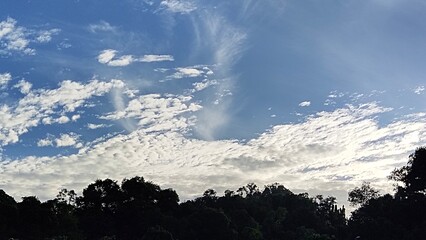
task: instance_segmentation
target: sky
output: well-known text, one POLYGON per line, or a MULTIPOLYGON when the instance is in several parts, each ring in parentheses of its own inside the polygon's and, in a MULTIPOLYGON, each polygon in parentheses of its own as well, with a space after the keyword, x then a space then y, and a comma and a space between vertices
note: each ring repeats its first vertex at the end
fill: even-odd
POLYGON ((170 187, 176 190, 182 201, 199 196, 208 188, 214 188, 219 194, 253 182, 260 186, 277 182, 293 191, 336 196, 339 203, 347 205, 347 192, 366 181, 383 193, 393 192, 393 183, 386 178, 393 169, 406 164, 409 155, 418 147, 426 145, 426 2, 419 0, 323 0, 216 0, 93 0, 89 1, 25 0, 2 0, 0 4, 0 188, 19 200, 23 196, 36 195, 42 200, 54 198, 61 188, 80 190, 97 179, 111 178, 117 181, 139 175, 165 188, 170 187))

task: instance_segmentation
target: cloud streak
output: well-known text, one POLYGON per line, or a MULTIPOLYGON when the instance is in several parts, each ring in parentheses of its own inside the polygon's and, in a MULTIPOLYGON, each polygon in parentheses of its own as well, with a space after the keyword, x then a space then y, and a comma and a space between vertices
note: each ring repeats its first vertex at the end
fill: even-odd
POLYGON ((174 60, 173 56, 169 55, 145 55, 141 57, 136 57, 132 55, 124 55, 116 58, 116 56, 118 52, 117 50, 109 49, 108 49, 101 51, 97 58, 99 63, 105 64, 109 66, 118 67, 127 66, 135 62, 155 62, 170 61, 174 61, 174 60))

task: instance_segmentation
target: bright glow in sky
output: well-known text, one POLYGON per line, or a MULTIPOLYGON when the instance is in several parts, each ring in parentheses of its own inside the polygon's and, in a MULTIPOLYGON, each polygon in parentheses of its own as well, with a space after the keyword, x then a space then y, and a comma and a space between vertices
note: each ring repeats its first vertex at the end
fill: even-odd
POLYGON ((418 147, 426 144, 426 30, 426 2, 419 0, 408 1, 398 0, 335 1, 257 0, 213 1, 199 0, 161 0, 23 1, 5 0, 0 2, 0 188, 18 199, 22 196, 37 195, 42 199, 53 198, 61 188, 80 190, 98 178, 124 179, 139 175, 162 186, 175 188, 183 199, 199 196, 206 188, 213 188, 220 192, 254 182, 261 185, 279 182, 294 191, 337 196, 339 203, 346 203, 347 191, 367 180, 383 192, 392 191, 392 183, 385 178, 393 169, 406 163, 408 155, 418 147))

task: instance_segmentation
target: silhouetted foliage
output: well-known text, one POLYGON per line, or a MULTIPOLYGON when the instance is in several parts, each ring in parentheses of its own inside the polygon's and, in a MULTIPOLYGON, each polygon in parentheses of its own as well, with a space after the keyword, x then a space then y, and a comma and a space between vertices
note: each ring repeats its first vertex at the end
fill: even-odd
POLYGON ((410 157, 407 165, 393 171, 389 178, 403 183, 403 186, 397 186, 397 191, 394 196, 387 194, 383 196, 372 198, 365 202, 360 208, 353 212, 348 225, 348 236, 352 239, 358 237, 361 239, 425 239, 426 233, 426 197, 425 193, 426 185, 425 181, 426 177, 426 148, 418 148, 410 157))
POLYGON ((403 190, 409 193, 425 193, 426 187, 426 147, 422 147, 417 149, 414 153, 409 156, 409 160, 407 165, 400 168, 395 169, 391 174, 389 178, 396 181, 404 183, 404 188, 398 188, 398 190, 403 190))
POLYGON ((7 236, 12 236, 16 235, 16 231, 15 227, 17 223, 18 219, 18 209, 17 204, 13 198, 5 193, 3 190, 0 190, 0 234, 1 238, 0 239, 7 239, 7 236))
POLYGON ((177 194, 173 189, 163 189, 139 176, 123 180, 121 185, 112 179, 97 180, 82 191, 82 196, 77 196, 73 190, 62 189, 55 199, 41 202, 34 196, 25 197, 18 203, 0 189, 0 239, 18 238, 23 239, 93 239, 192 240, 287 240, 382 239, 422 239, 426 236, 425 149, 420 147, 411 155, 407 166, 394 170, 390 178, 404 184, 398 187, 394 196, 388 194, 381 196, 367 182, 349 192, 349 202, 361 206, 353 212, 350 220, 345 220, 345 207, 337 208, 335 197, 318 195, 312 198, 306 193, 295 194, 282 185, 275 183, 261 189, 252 182, 234 191, 226 190, 223 196, 218 196, 215 190, 209 189, 204 192, 201 197, 181 203, 177 194))
POLYGON ((366 204, 369 200, 378 198, 380 196, 378 191, 371 187, 369 182, 362 182, 364 183, 360 186, 362 187, 357 187, 348 193, 348 200, 352 206, 356 206, 359 205, 361 206, 366 204))

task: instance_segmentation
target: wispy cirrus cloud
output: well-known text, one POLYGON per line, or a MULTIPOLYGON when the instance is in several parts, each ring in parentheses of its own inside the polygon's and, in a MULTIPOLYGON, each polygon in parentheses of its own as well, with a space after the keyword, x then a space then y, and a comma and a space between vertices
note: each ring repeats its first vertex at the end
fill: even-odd
POLYGON ((118 28, 103 20, 102 20, 95 24, 90 24, 87 29, 91 32, 93 33, 102 32, 116 32, 118 28))
POLYGON ((205 104, 202 110, 197 113, 198 120, 195 128, 198 135, 204 139, 214 139, 221 128, 227 125, 231 117, 229 113, 229 108, 232 104, 232 90, 237 80, 238 72, 234 72, 233 66, 237 63, 247 46, 245 45, 248 35, 245 31, 234 24, 227 18, 223 16, 220 11, 204 11, 192 18, 196 38, 194 46, 194 54, 201 53, 208 53, 211 57, 210 61, 216 65, 214 72, 216 79, 220 80, 220 84, 216 84, 215 91, 209 98, 214 98, 211 104, 205 104))
POLYGON ((141 57, 136 57, 132 55, 124 55, 116 58, 116 56, 118 52, 119 51, 111 49, 108 49, 101 51, 97 58, 100 63, 105 64, 109 66, 117 67, 126 66, 131 64, 135 62, 153 62, 170 61, 174 61, 174 60, 173 56, 169 55, 145 55, 141 57))

